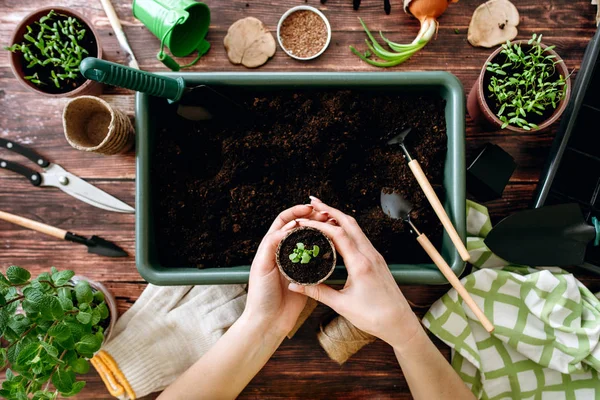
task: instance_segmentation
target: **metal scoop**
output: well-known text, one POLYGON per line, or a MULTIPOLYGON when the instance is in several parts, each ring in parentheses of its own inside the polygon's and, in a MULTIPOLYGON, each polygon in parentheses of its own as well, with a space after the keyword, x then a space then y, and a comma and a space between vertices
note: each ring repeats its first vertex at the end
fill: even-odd
POLYGON ((469 260, 470 256, 465 246, 453 225, 449 217, 430 183, 417 160, 413 159, 410 154, 404 143, 405 138, 410 132, 412 128, 406 128, 387 142, 388 145, 399 145, 401 148, 408 163, 408 165, 431 205, 461 257, 465 261, 469 260))
POLYGON ((425 234, 420 232, 411 221, 410 217, 410 213, 413 207, 412 203, 402 197, 402 195, 388 188, 383 188, 380 197, 381 207, 384 213, 394 219, 399 219, 409 224, 414 233, 417 235, 417 241, 422 247, 449 282, 459 294, 488 332, 492 332, 494 327, 484 314, 464 287, 454 272, 447 263, 425 234))

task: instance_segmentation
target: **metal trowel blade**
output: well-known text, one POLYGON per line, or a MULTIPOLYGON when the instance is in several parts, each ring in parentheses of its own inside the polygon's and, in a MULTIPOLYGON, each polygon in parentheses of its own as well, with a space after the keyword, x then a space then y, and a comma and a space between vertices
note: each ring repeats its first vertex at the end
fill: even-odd
POLYGON ((492 229, 486 238, 485 243, 493 253, 509 262, 532 266, 563 266, 578 265, 583 263, 587 246, 596 236, 595 228, 587 224, 577 203, 548 206, 516 213, 504 219, 492 229))

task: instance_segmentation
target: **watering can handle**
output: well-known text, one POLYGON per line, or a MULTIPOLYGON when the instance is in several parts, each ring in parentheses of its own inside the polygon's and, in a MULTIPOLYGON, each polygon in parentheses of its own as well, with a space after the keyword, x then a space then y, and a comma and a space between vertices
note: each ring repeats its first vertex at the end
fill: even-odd
POLYGON ((80 70, 83 76, 91 80, 148 94, 154 96, 166 98, 173 102, 179 101, 184 92, 185 86, 184 80, 180 77, 176 79, 147 72, 132 68, 119 64, 92 57, 88 57, 83 60, 80 65, 80 70))

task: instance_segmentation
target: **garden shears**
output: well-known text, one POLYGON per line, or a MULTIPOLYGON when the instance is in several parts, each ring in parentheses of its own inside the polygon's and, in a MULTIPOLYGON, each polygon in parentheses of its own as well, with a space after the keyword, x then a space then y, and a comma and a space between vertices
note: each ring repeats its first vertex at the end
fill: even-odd
POLYGON ((43 172, 39 172, 17 163, 0 158, 0 169, 5 169, 19 174, 27 178, 31 184, 37 187, 42 186, 53 186, 78 199, 93 206, 110 211, 124 213, 134 213, 135 209, 121 201, 89 183, 63 169, 60 165, 52 163, 34 151, 28 148, 11 141, 0 138, 0 148, 4 148, 26 157, 43 169, 43 172))

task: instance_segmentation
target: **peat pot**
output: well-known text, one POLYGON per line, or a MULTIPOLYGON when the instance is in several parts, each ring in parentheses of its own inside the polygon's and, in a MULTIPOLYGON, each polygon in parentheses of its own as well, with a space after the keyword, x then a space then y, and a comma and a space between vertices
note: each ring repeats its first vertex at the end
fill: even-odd
MULTIPOLYGON (((446 101, 445 115, 448 140, 447 153, 444 168, 445 209, 464 242, 466 233, 465 202, 465 107, 462 85, 456 77, 446 72, 436 72, 300 73, 225 73, 164 73, 165 76, 183 79, 188 87, 205 84, 216 89, 225 88, 263 93, 298 87, 313 89, 335 89, 390 93, 404 92, 437 94, 446 101)), ((165 267, 158 262, 157 249, 160 244, 155 241, 155 221, 152 213, 155 206, 152 170, 156 129, 156 115, 168 109, 168 102, 142 93, 136 93, 136 131, 137 137, 136 162, 137 166, 136 193, 136 265, 142 277, 151 283, 160 285, 228 284, 248 282, 250 265, 242 265, 226 268, 165 267)), ((421 264, 389 264, 390 271, 398 282, 416 284, 447 284, 446 280, 433 263, 421 264)), ((463 272, 465 265, 448 236, 444 234, 440 251, 457 276, 463 272)), ((343 265, 338 264, 325 283, 332 284, 344 284, 348 273, 343 265)))

